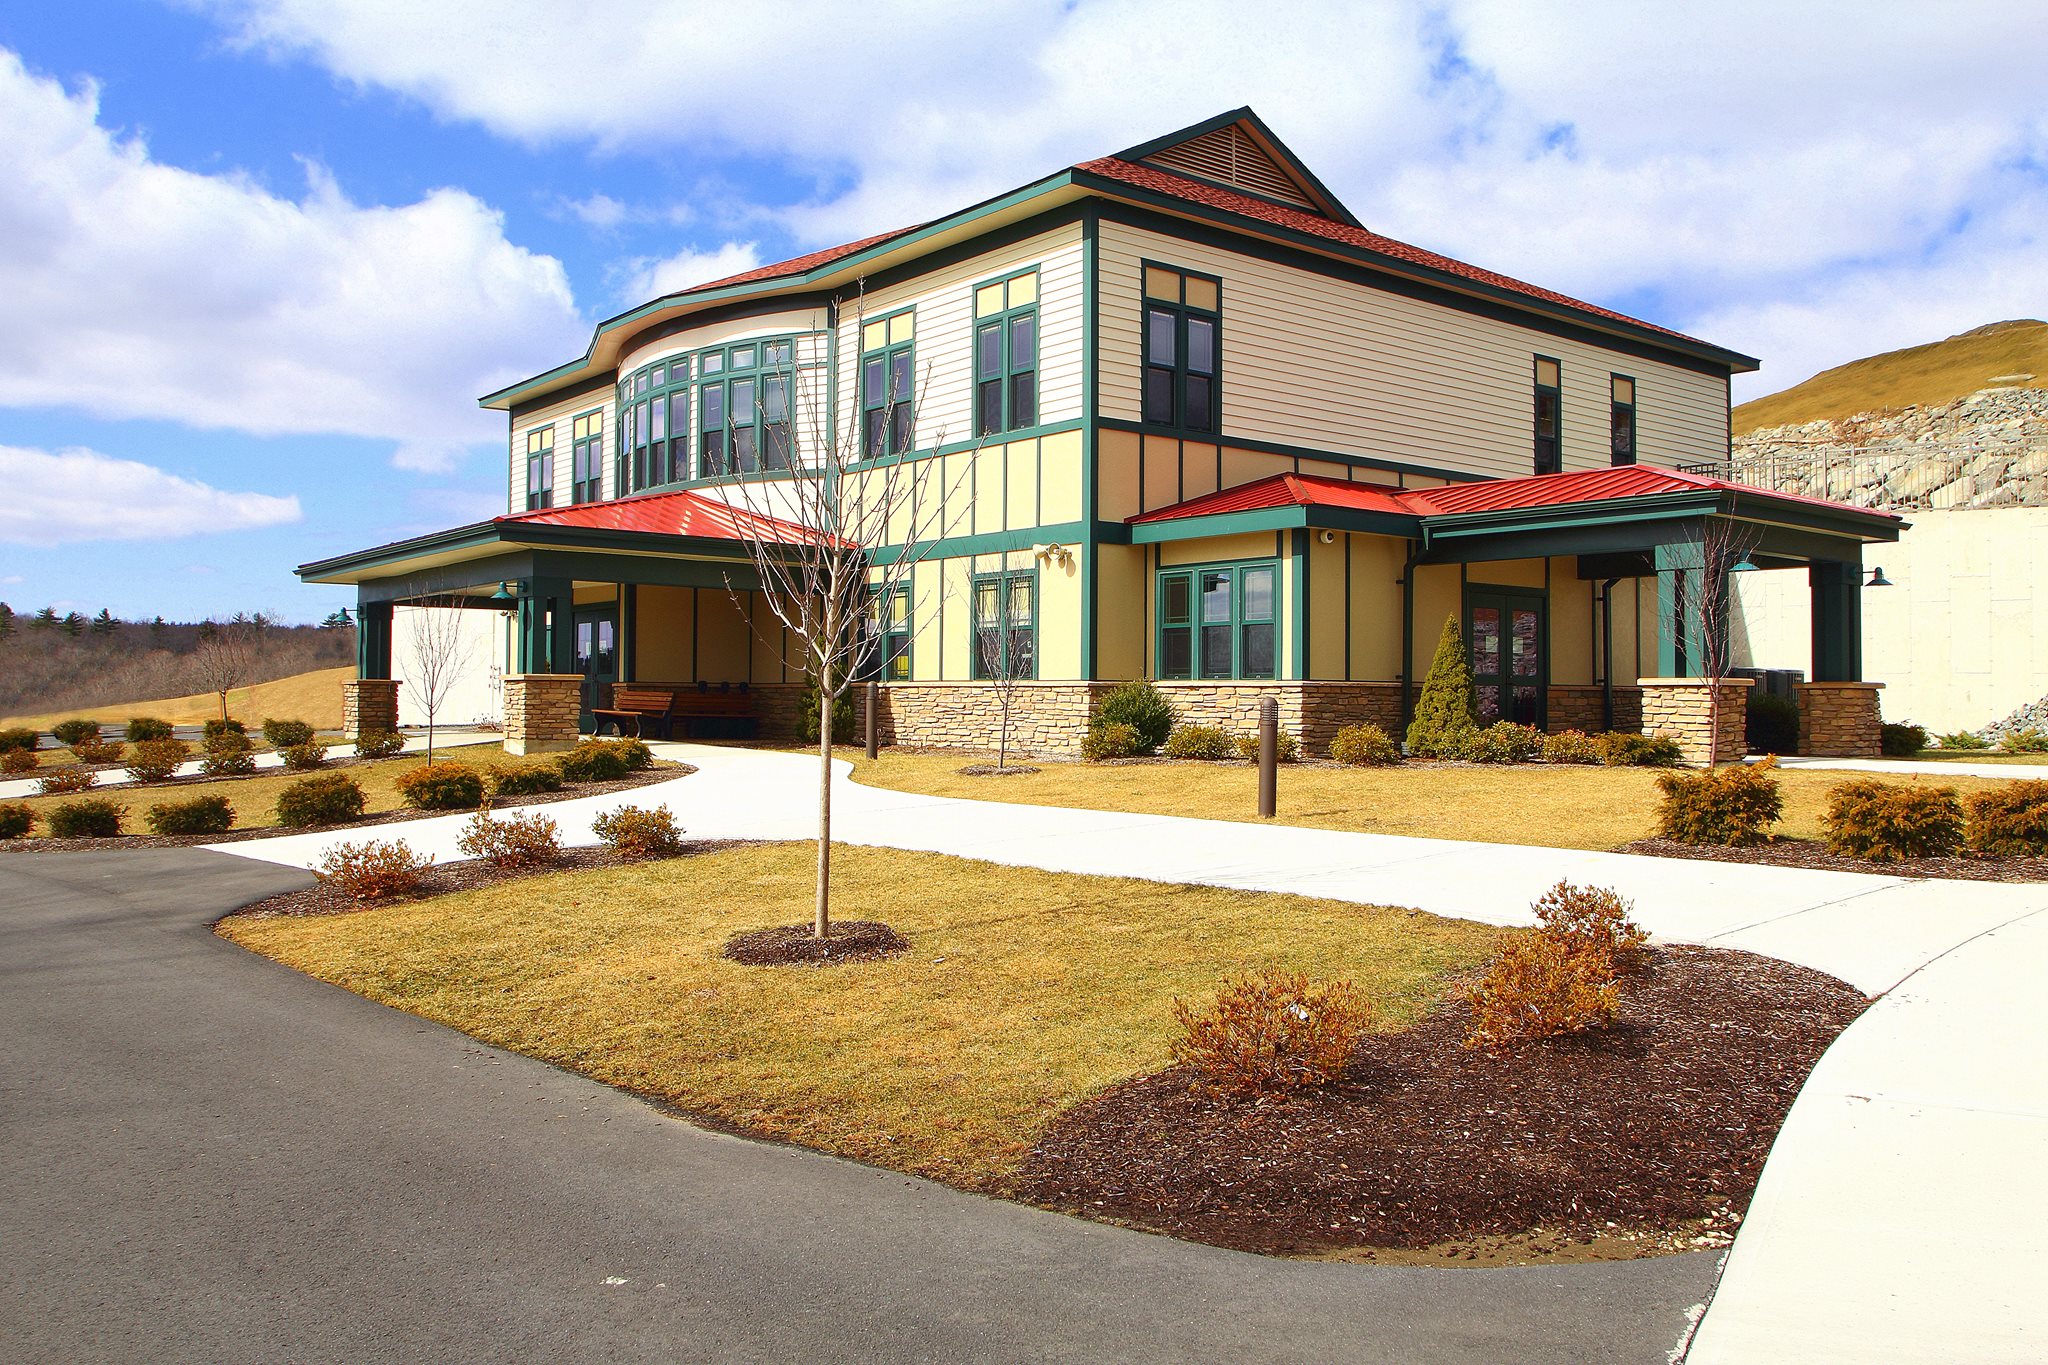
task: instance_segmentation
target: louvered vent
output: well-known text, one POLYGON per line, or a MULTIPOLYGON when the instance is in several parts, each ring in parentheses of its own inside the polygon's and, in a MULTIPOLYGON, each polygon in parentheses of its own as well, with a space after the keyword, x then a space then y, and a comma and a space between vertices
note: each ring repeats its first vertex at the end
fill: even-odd
POLYGON ((1191 175, 1315 211, 1316 206, 1279 165, 1274 162, 1236 123, 1171 146, 1143 159, 1147 162, 1165 169, 1191 175))

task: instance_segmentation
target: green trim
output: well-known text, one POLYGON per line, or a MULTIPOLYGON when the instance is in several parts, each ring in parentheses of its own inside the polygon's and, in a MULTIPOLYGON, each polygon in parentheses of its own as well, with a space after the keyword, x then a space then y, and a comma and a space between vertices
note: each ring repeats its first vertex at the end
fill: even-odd
POLYGON ((1222 308, 1223 279, 1160 260, 1140 258, 1139 317, 1141 361, 1139 406, 1144 425, 1183 439, 1211 439, 1221 442, 1223 369, 1222 308), (1172 373, 1173 423, 1154 423, 1145 415, 1152 369, 1157 368, 1172 373), (1155 310, 1174 319, 1174 360, 1170 366, 1154 362, 1151 316, 1155 310), (1211 328, 1210 371, 1200 377, 1189 365, 1189 334, 1191 322, 1207 322, 1211 328), (1205 377, 1210 384, 1210 426, 1195 427, 1188 425, 1188 390, 1191 379, 1205 377), (1178 297, 1171 300, 1156 298, 1147 292, 1145 277, 1153 270, 1179 277, 1178 297), (1215 285, 1218 305, 1212 310, 1187 302, 1187 281, 1194 278, 1215 285))
MULTIPOLYGON (((1237 123, 1248 125, 1257 141, 1267 144, 1262 149, 1294 177, 1325 214, 1353 226, 1362 226, 1351 212, 1249 106, 1243 106, 1114 154, 1117 159, 1136 162, 1203 135, 1237 123)), ((1276 203, 1284 203, 1234 185, 1225 187, 1235 192, 1276 203)), ((1176 170, 1171 173, 1198 180, 1206 179, 1176 170)), ((1285 203, 1284 207, 1299 208, 1285 203)))
POLYGON ((1640 459, 1639 428, 1638 418, 1640 395, 1640 387, 1635 375, 1610 371, 1610 415, 1608 447, 1611 467, 1621 467, 1638 463, 1640 459), (1619 408, 1627 411, 1629 455, 1625 461, 1615 457, 1612 445, 1613 415, 1619 408), (1614 385, 1617 380, 1625 380, 1630 384, 1631 400, 1628 404, 1621 404, 1614 396, 1614 385))
MULTIPOLYGON (((1098 424, 1100 347, 1099 328, 1099 218, 1092 203, 1084 207, 1082 218, 1082 475, 1083 479, 1081 519, 1086 531, 1080 543, 1081 615, 1078 671, 1083 679, 1095 679, 1099 654, 1100 535, 1098 526, 1100 445, 1097 434, 1098 424)), ((1037 463, 1039 472, 1038 507, 1043 509, 1043 455, 1037 463)))
POLYGON ((1015 424, 1014 381, 1021 374, 1032 375, 1032 421, 1024 426, 1035 426, 1041 392, 1039 381, 1041 340, 1040 311, 1041 262, 973 283, 969 289, 969 319, 970 349, 969 384, 970 427, 980 439, 1003 440, 1021 428, 1015 424), (982 431, 981 387, 992 382, 998 386, 998 426, 982 431), (1028 316, 1031 320, 1031 347, 1028 363, 1020 365, 1014 350, 1014 321, 1028 316), (1033 298, 1029 304, 1007 306, 1008 285, 1027 276, 1034 278, 1033 298), (994 328, 996 334, 996 372, 991 376, 982 374, 981 340, 983 332, 994 328), (998 286, 1005 290, 1004 306, 985 316, 979 312, 981 290, 998 286))
POLYGON ((1339 464, 1400 474, 1405 473, 1463 483, 1488 481, 1489 477, 1472 471, 1422 465, 1376 457, 1345 454, 1322 449, 1236 436, 1219 436, 1212 433, 1190 433, 1172 428, 1118 418, 1100 417, 1097 424, 1101 429, 1171 438, 1188 443, 1280 455, 1297 459, 1339 464))
POLYGON ((981 617, 978 600, 984 584, 995 587, 1004 622, 1003 667, 1008 678, 1036 679, 1039 675, 1039 639, 1037 614, 1040 603, 1039 571, 1035 568, 1023 569, 1004 569, 988 572, 970 571, 969 611, 970 681, 989 680, 980 648, 981 617), (1030 584, 1030 617, 1028 629, 1031 641, 1031 669, 1027 672, 1015 672, 1010 656, 1008 609, 1011 584, 1023 580, 1030 584))
MULTIPOLYGON (((1533 356, 1531 372, 1533 409, 1547 393, 1552 401, 1551 457, 1547 462, 1538 451, 1532 461, 1533 473, 1537 475, 1563 472, 1563 434, 1562 391, 1563 361, 1536 352, 1533 356), (1556 368, 1558 380, 1553 386, 1540 381, 1541 368, 1546 362, 1556 368)), ((1541 441, 1543 436, 1537 430, 1534 440, 1541 441)))
POLYGON ((1279 656, 1278 638, 1283 592, 1278 556, 1263 556, 1196 564, 1154 567, 1152 588, 1153 628, 1150 634, 1158 676, 1167 681, 1252 681, 1281 680, 1287 676, 1279 656), (1274 631, 1272 673, 1247 675, 1243 662, 1243 628, 1248 625, 1267 625, 1274 631), (1203 630, 1225 624, 1230 631, 1231 665, 1228 674, 1210 674, 1203 669, 1203 630), (1208 622, 1203 619, 1202 578, 1219 574, 1228 577, 1230 585, 1230 616, 1227 622, 1208 622), (1261 618, 1249 617, 1244 607, 1246 574, 1266 571, 1271 577, 1271 614, 1261 618), (1189 671, 1185 678, 1167 678, 1164 672, 1166 631, 1187 630, 1189 645, 1189 671), (1186 580, 1190 615, 1185 623, 1171 625, 1166 621, 1165 596, 1169 581, 1186 580))
MULTIPOLYGON (((992 532, 921 542, 914 546, 914 558, 919 561, 975 555, 1005 553, 1027 550, 1040 543, 1086 542, 1086 523, 1068 522, 1059 524, 992 532)), ((869 555, 870 562, 877 565, 894 564, 903 557, 902 546, 876 547, 869 555)))
POLYGON ((1303 527, 1293 531, 1291 549, 1294 583, 1290 653, 1292 677, 1298 681, 1308 678, 1310 617, 1309 610, 1310 572, 1309 531, 1303 527))

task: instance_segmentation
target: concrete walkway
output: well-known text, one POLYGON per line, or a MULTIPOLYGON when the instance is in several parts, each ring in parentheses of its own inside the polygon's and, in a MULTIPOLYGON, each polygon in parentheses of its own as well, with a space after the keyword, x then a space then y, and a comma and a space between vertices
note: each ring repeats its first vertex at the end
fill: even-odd
MULTIPOLYGON (((2048 1037, 2037 982, 2048 973, 2048 886, 1934 881, 957 800, 859 787, 843 764, 835 785, 836 837, 849 843, 950 853, 1018 866, 1285 892, 1416 908, 1498 924, 1532 923, 1527 905, 1560 878, 1612 886, 1635 901, 1638 920, 1659 938, 1747 949, 1828 972, 1873 995, 1893 992, 1835 1044, 1789 1117, 1764 1180, 1700 1333, 1692 1361, 2042 1359, 2048 1352, 2030 1308, 2047 1276, 2048 1187, 2038 1177, 2048 1146, 2048 1037), (1980 1354, 1956 1353, 1957 1340, 1976 1341, 1980 1354)), ((815 758, 705 746, 661 746, 656 751, 698 764, 698 775, 628 793, 551 805, 570 843, 590 843, 589 817, 618 804, 668 804, 694 836, 800 838, 813 832, 815 758)), ((308 835, 219 846, 242 856, 308 867, 333 840, 355 835, 308 835)), ((449 859, 461 817, 395 830, 415 847, 449 859)))
POLYGON ((1780 756, 1779 766, 1788 770, 1801 768, 1840 771, 1882 776, 1968 777, 2001 780, 2048 779, 2048 763, 2004 763, 1961 761, 1932 761, 1901 759, 1869 759, 1780 756))

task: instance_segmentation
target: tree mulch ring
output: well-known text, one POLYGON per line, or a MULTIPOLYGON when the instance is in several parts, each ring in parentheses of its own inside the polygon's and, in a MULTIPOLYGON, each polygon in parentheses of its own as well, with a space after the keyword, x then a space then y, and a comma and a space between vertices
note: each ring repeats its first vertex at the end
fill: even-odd
POLYGON ((1519 1244, 1541 1259, 1571 1259, 1570 1249, 1605 1242, 1637 1255, 1727 1244, 1747 1209, 1768 1151, 1791 1103, 1822 1052, 1869 1002, 1832 976, 1731 949, 1677 947, 1654 950, 1641 970, 1623 978, 1622 1008, 1613 1029, 1527 1043, 1497 1053, 1464 1048, 1470 1007, 1449 1002, 1407 1030, 1368 1036, 1338 1083, 1319 1090, 1257 1100, 1210 1093, 1183 1067, 1123 1083, 1060 1116, 1026 1157, 1012 1193, 1047 1207, 1244 1251, 1366 1259, 1411 1259, 1422 1249, 1519 1244))
POLYGON ((795 965, 819 967, 886 958, 906 950, 909 945, 897 932, 879 921, 833 921, 824 940, 815 937, 812 924, 787 925, 742 933, 729 939, 722 950, 723 957, 748 965, 775 966, 795 965))
POLYGON ((1022 764, 1005 764, 1001 765, 981 763, 967 765, 958 770, 960 775, 973 777, 978 776, 1001 777, 1035 774, 1041 771, 1038 767, 1022 764))
POLYGON ((1746 863, 1814 870, 1840 871, 1919 879, 1946 879, 2017 883, 2048 882, 2048 856, 1999 856, 1971 853, 1955 857, 1909 859, 1897 862, 1882 862, 1829 852, 1819 841, 1781 837, 1765 844, 1748 847, 1688 844, 1661 838, 1647 838, 1620 846, 1618 852, 1675 858, 1746 863))

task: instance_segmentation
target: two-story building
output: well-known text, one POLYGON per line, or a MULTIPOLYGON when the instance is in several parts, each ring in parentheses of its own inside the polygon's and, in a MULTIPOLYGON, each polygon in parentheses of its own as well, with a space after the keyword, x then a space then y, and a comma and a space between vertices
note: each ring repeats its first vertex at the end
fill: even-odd
POLYGON ((586 354, 480 400, 509 418, 508 511, 489 521, 301 566, 304 580, 358 586, 362 651, 350 712, 369 725, 391 715, 391 607, 405 601, 451 602, 515 614, 507 681, 508 744, 560 743, 561 707, 529 705, 524 694, 579 678, 585 712, 616 682, 746 690, 770 734, 790 726, 801 678, 792 674, 741 537, 804 533, 777 520, 776 484, 841 452, 843 479, 893 460, 927 461, 949 503, 902 591, 875 605, 883 732, 897 743, 981 744, 990 738, 985 637, 1001 636, 997 665, 1025 676, 1016 710, 1028 748, 1074 751, 1094 696, 1119 679, 1154 678, 1187 718, 1249 729, 1261 698, 1278 696, 1284 722, 1314 747, 1353 718, 1398 727, 1447 617, 1466 632, 1482 716, 1594 730, 1667 723, 1697 699, 1672 607, 1688 594, 1682 548, 1717 522, 1745 527, 1746 570, 1806 569, 1814 607, 1813 714, 1830 718, 1814 749, 1875 747, 1876 691, 1860 677, 1860 545, 1897 537, 1897 518, 1679 472, 1728 455, 1730 375, 1757 367, 1748 356, 1379 235, 1366 227, 1248 110, 1238 110, 942 217, 657 298, 598 325, 586 354))

